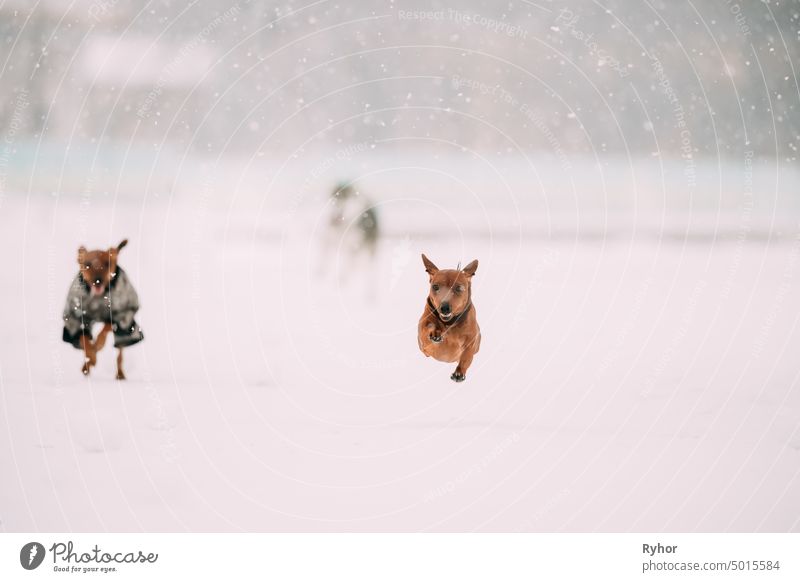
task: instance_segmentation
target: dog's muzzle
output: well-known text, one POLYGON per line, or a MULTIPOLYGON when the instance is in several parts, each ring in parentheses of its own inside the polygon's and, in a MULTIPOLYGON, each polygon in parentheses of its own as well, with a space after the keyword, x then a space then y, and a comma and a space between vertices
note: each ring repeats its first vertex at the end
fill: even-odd
POLYGON ((453 313, 449 303, 444 303, 437 308, 429 297, 427 301, 429 308, 441 322, 448 324, 452 321, 457 321, 470 310, 472 306, 471 301, 471 297, 465 309, 461 312, 457 314, 453 313))

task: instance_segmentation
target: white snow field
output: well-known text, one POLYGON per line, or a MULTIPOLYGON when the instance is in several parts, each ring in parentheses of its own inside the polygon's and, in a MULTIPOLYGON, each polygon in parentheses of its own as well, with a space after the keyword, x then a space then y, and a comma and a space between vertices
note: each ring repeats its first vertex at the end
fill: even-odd
POLYGON ((375 268, 351 264, 332 248, 324 275, 319 273, 325 189, 318 183, 276 205, 236 194, 236 180, 222 179, 211 189, 185 187, 174 194, 6 195, 0 202, 0 245, 3 249, 0 342, 0 531, 800 531, 800 245, 796 210, 674 214, 652 201, 647 212, 568 212, 575 199, 567 195, 557 228, 552 207, 496 202, 490 195, 447 198, 411 185, 438 178, 405 170, 383 191, 374 187, 386 228, 375 268), (60 315, 80 243, 96 249, 126 238, 131 241, 119 259, 139 291, 144 342, 125 351, 127 382, 114 381, 114 352, 107 347, 90 378, 80 375, 81 353, 61 341, 60 315), (484 341, 464 384, 449 380, 453 366, 426 359, 417 348, 416 327, 428 290, 420 252, 444 268, 479 258, 473 296, 484 341))

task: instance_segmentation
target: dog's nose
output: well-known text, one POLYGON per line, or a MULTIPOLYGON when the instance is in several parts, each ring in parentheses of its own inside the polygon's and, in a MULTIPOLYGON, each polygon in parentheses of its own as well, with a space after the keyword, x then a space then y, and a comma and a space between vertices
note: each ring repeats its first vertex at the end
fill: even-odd
POLYGON ((449 314, 451 310, 449 303, 442 303, 440 307, 440 312, 445 315, 449 314))

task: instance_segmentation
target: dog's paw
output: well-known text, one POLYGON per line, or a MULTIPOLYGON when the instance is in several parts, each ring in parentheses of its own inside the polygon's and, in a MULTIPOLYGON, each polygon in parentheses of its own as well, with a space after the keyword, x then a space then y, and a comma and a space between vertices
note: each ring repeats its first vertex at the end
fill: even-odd
POLYGON ((463 374, 456 372, 455 372, 451 375, 451 379, 456 382, 462 382, 465 380, 466 376, 463 374))
POLYGON ((118 371, 116 375, 116 380, 125 380, 126 378, 126 377, 122 371, 118 371))
POLYGON ((437 335, 431 334, 428 338, 434 343, 440 343, 443 341, 443 337, 441 335, 437 335))
POLYGON ((88 361, 86 361, 83 365, 81 370, 83 375, 87 375, 88 376, 90 372, 90 365, 88 361))

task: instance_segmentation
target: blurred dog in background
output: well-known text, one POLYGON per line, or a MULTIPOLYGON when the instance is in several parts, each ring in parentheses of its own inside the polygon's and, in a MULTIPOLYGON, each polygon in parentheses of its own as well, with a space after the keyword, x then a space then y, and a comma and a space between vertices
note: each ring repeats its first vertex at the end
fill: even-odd
POLYGON ((349 274, 362 270, 369 271, 373 269, 380 237, 380 226, 378 212, 371 200, 364 196, 349 182, 341 182, 331 192, 328 203, 330 208, 326 232, 323 238, 322 260, 320 265, 322 272, 327 268, 330 253, 335 252, 338 256, 340 278, 344 280, 349 274))

